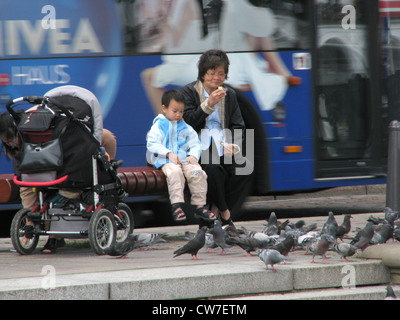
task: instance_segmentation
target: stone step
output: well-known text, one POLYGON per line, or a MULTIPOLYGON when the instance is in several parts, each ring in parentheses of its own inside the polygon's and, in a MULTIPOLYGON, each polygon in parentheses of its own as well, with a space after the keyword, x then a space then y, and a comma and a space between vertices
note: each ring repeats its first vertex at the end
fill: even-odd
MULTIPOLYGON (((270 294, 235 297, 229 297, 229 300, 384 300, 386 296, 386 289, 387 285, 378 285, 376 286, 368 286, 340 288, 316 290, 311 290, 292 292, 288 293, 270 294)), ((400 285, 391 285, 397 297, 400 297, 400 285)))
POLYGON ((249 260, 243 259, 235 263, 201 264, 193 265, 175 266, 167 268, 142 268, 131 270, 100 272, 96 273, 72 274, 58 275, 55 280, 50 290, 43 288, 43 277, 36 277, 0 280, 0 299, 87 299, 91 297, 98 299, 147 299, 185 299, 214 298, 226 296, 249 295, 264 293, 276 293, 279 297, 283 293, 289 293, 300 290, 305 290, 386 284, 390 282, 390 271, 380 260, 358 260, 349 263, 309 264, 309 255, 303 265, 296 256, 296 264, 276 265, 277 271, 267 270, 254 259, 249 260))

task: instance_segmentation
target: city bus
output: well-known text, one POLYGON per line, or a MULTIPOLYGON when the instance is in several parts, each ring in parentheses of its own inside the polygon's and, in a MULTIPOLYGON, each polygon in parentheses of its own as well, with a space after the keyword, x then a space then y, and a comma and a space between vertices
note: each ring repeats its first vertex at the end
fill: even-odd
MULTIPOLYGON (((52 88, 63 85, 77 85, 92 91, 97 97, 102 107, 104 126, 115 134, 118 143, 117 158, 122 159, 126 167, 146 167, 146 135, 160 107, 161 93, 170 88, 181 87, 197 79, 197 62, 200 55, 208 49, 221 49, 227 52, 230 59, 230 68, 226 84, 235 89, 247 130, 251 130, 254 141, 254 185, 250 194, 261 195, 309 191, 342 186, 381 184, 386 182, 388 131, 389 122, 400 117, 400 1, 310 0, 55 0, 2 0, 0 4, 0 112, 6 112, 5 105, 9 99, 30 95, 42 95, 52 88)), ((2 155, 0 159, 0 173, 12 173, 12 164, 2 155)))

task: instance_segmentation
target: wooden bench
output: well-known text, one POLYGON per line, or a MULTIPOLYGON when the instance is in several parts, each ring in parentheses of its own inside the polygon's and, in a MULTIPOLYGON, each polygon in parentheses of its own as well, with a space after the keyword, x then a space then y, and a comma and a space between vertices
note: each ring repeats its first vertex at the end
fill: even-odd
MULTIPOLYGON (((165 176, 162 170, 156 169, 152 167, 122 167, 118 169, 118 175, 121 180, 123 188, 127 192, 129 196, 138 196, 160 194, 164 193, 168 191, 165 176)), ((13 174, 0 174, 0 203, 14 203, 20 201, 19 197, 18 186, 15 185, 13 181, 13 174)))

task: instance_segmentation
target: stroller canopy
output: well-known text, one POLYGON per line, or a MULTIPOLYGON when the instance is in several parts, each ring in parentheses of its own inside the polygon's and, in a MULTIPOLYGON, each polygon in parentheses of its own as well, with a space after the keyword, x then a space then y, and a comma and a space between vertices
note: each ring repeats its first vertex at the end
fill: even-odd
POLYGON ((99 102, 95 95, 90 91, 84 88, 78 86, 70 85, 63 86, 57 87, 45 93, 44 96, 52 98, 76 97, 84 101, 91 108, 91 112, 93 117, 93 136, 101 143, 103 131, 103 121, 101 107, 99 102))

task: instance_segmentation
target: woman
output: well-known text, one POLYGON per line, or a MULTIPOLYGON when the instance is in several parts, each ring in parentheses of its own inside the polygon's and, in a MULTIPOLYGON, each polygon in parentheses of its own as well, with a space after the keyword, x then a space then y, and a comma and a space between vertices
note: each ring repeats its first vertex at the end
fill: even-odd
POLYGON ((233 154, 234 149, 238 151, 243 144, 245 133, 245 127, 234 89, 222 86, 228 76, 229 68, 229 58, 223 50, 210 50, 203 53, 198 63, 198 74, 197 81, 190 83, 183 88, 185 100, 184 120, 198 132, 202 146, 201 164, 208 177, 208 190, 207 197, 213 213, 221 219, 222 224, 232 224, 231 211, 239 208, 247 194, 251 185, 252 169, 250 174, 238 174, 238 168, 248 165, 249 161, 239 153, 233 154), (234 144, 232 144, 232 136, 235 136, 233 140, 234 144))

